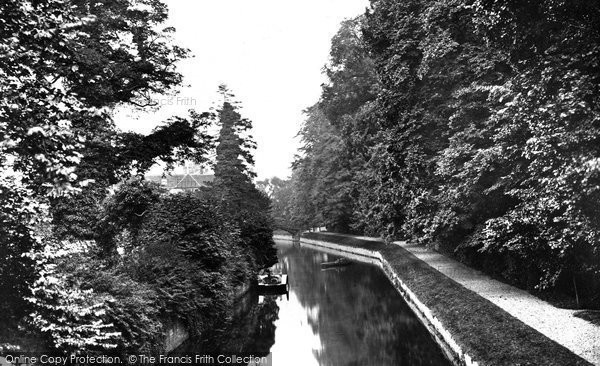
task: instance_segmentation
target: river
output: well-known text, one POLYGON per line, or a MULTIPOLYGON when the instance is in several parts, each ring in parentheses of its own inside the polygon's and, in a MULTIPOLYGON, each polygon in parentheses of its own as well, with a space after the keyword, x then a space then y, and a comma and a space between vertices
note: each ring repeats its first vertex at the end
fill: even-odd
POLYGON ((271 353, 272 364, 277 366, 314 365, 331 366, 370 365, 384 366, 391 365, 450 365, 425 328, 419 321, 379 268, 371 264, 357 263, 344 267, 322 270, 320 263, 335 260, 337 256, 283 241, 277 241, 279 260, 276 268, 289 276, 290 290, 288 295, 259 296, 255 293, 249 293, 238 301, 231 320, 201 340, 189 340, 174 353, 248 354, 265 355, 271 353))

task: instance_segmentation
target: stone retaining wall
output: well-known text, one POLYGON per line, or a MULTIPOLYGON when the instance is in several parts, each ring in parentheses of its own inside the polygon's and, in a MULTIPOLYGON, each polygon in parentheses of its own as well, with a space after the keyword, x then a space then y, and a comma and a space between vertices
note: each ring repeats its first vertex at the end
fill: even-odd
POLYGON ((361 256, 369 259, 367 262, 376 264, 382 269, 390 281, 422 323, 423 323, 452 364, 458 366, 478 366, 478 363, 472 360, 471 356, 465 353, 454 339, 450 333, 443 325, 433 314, 431 310, 421 302, 413 292, 406 286, 402 280, 395 272, 392 267, 384 257, 377 251, 341 245, 325 241, 310 239, 302 237, 300 241, 308 246, 314 246, 328 251, 332 251, 336 254, 348 257, 352 259, 353 256, 361 256))

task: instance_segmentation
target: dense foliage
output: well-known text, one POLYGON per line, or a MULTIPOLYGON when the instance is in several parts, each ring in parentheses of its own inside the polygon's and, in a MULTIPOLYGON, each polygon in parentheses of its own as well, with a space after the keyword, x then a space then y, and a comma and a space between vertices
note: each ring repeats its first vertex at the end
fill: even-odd
POLYGON ((7 296, 23 297, 32 277, 14 276, 10 273, 31 272, 32 260, 19 254, 43 249, 49 232, 60 240, 70 238, 92 239, 93 214, 107 193, 107 188, 128 176, 133 168, 146 169, 158 158, 170 162, 185 155, 201 158, 210 145, 201 131, 202 117, 195 115, 189 120, 182 119, 169 121, 150 136, 118 132, 111 118, 111 109, 118 104, 138 104, 153 91, 167 91, 179 83, 180 77, 173 64, 187 53, 169 42, 169 31, 154 31, 166 19, 166 7, 158 1, 127 0, 113 1, 81 1, 44 0, 40 1, 4 2, 0 5, 3 28, 0 37, 0 94, 0 150, 2 206, 3 251, 12 259, 0 264, 1 283, 18 292, 7 291, 7 296), (55 229, 41 235, 35 231, 49 218, 54 221, 55 229))
POLYGON ((405 1, 373 0, 371 9, 363 16, 344 23, 332 43, 330 63, 326 69, 329 80, 318 103, 307 110, 307 119, 300 133, 304 143, 293 170, 289 217, 304 227, 326 226, 331 230, 381 235, 389 239, 407 238, 454 253, 464 260, 522 286, 539 290, 557 288, 599 305, 600 263, 598 208, 600 86, 600 44, 599 3, 592 1, 567 2, 554 0, 527 2, 472 0, 405 1))
MULTIPOLYGON (((222 153, 240 141, 225 142, 234 132, 216 139, 206 133, 215 115, 190 111, 187 118, 175 117, 167 120, 148 135, 119 131, 112 116, 118 105, 152 110, 154 95, 174 92, 183 80, 174 65, 187 55, 187 51, 171 43, 172 28, 164 28, 168 8, 159 0, 38 0, 0 3, 0 200, 0 292, 0 321, 10 334, 20 328, 44 337, 49 347, 71 353, 98 351, 127 352, 162 351, 165 325, 178 319, 194 333, 202 332, 229 314, 231 295, 237 287, 248 282, 254 270, 275 261, 268 201, 251 182, 251 140, 241 140, 241 150, 247 164, 239 171, 245 178, 224 179, 234 173, 226 167, 232 156, 222 153), (217 183, 211 191, 185 195, 171 195, 140 178, 157 161, 169 167, 187 160, 205 164, 217 141, 217 183)), ((251 128, 231 109, 233 125, 251 128)), ((0 339, 0 350, 18 346, 0 339)))
POLYGON ((299 235, 303 230, 303 226, 299 224, 299 220, 294 215, 298 212, 293 209, 294 205, 292 201, 295 197, 293 193, 294 185, 291 180, 286 180, 276 177, 272 177, 257 182, 257 188, 264 192, 270 200, 271 206, 271 215, 273 219, 273 225, 274 229, 285 231, 293 235, 299 235))
MULTIPOLYGON (((166 324, 176 320, 183 322, 194 336, 206 331, 227 314, 235 288, 248 282, 253 264, 249 258, 239 231, 222 213, 222 209, 211 199, 195 194, 166 194, 155 184, 135 179, 125 184, 105 204, 105 211, 119 212, 115 205, 128 209, 132 197, 142 197, 145 213, 140 216, 118 216, 119 220, 112 221, 116 234, 112 237, 118 253, 108 261, 97 255, 98 249, 93 241, 56 243, 54 248, 47 246, 44 252, 35 253, 38 277, 32 287, 32 296, 27 298, 33 310, 29 316, 31 326, 48 334, 53 347, 70 352, 86 352, 112 349, 116 352, 161 351, 166 324)), ((135 205, 131 205, 131 210, 140 209, 135 205)))

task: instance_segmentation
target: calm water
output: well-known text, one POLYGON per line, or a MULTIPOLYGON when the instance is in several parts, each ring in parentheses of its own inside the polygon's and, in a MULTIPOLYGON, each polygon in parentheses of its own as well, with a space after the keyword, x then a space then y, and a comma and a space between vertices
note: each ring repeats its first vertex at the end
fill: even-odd
POLYGON ((285 242, 278 242, 279 258, 278 267, 289 276, 291 286, 289 296, 260 296, 250 293, 238 302, 231 321, 201 341, 191 341, 181 347, 178 352, 195 353, 267 354, 271 351, 273 364, 278 366, 311 365, 337 366, 364 365, 449 365, 428 333, 387 279, 381 270, 372 265, 357 263, 341 268, 322 270, 319 263, 334 260, 340 257, 285 242))

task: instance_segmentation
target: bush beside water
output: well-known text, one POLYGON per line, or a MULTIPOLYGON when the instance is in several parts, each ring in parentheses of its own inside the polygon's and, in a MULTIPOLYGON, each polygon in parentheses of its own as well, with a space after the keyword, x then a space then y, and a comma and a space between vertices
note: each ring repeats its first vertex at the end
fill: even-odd
POLYGON ((27 319, 27 325, 39 331, 46 336, 51 347, 70 353, 111 350, 116 353, 145 352, 160 352, 163 346, 164 325, 177 319, 187 327, 192 336, 198 335, 228 318, 232 307, 232 296, 237 286, 248 283, 258 264, 252 253, 248 251, 239 229, 205 193, 181 194, 166 194, 151 183, 135 180, 122 186, 118 192, 105 203, 105 208, 115 206, 114 197, 122 199, 143 191, 150 193, 153 203, 148 206, 142 220, 136 223, 137 233, 132 235, 131 221, 121 221, 105 215, 98 227, 112 229, 106 234, 115 248, 108 252, 93 241, 58 242, 34 257, 40 276, 33 285, 34 295, 28 298, 33 311, 27 319))

